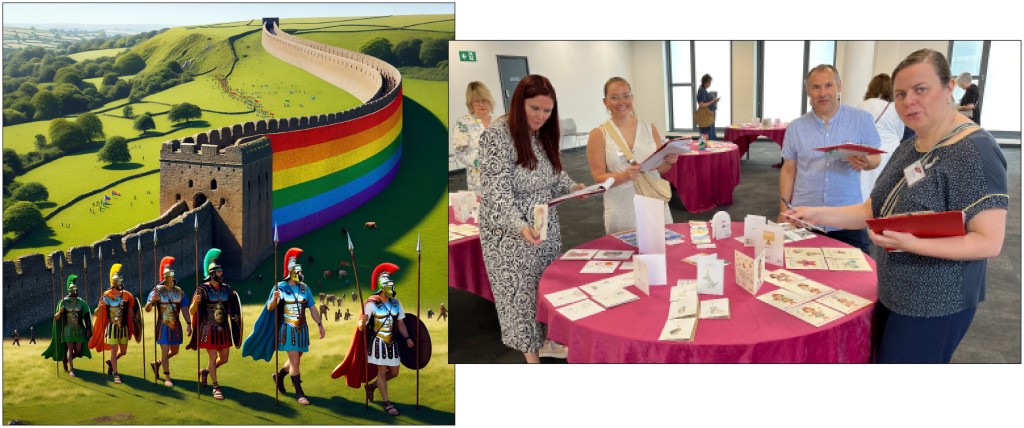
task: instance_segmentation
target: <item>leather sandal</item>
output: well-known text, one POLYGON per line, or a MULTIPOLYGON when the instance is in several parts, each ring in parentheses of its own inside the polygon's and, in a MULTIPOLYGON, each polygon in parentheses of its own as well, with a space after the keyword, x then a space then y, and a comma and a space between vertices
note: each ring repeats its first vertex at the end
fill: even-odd
POLYGON ((286 394, 285 386, 284 381, 284 376, 288 373, 287 370, 282 369, 279 372, 272 374, 272 376, 275 382, 277 390, 281 394, 286 394))
POLYGON ((366 383, 365 388, 366 394, 366 398, 369 402, 374 400, 374 393, 376 386, 375 384, 371 383, 366 383))
POLYGON ((114 371, 113 372, 112 364, 110 360, 106 360, 105 362, 107 367, 107 374, 109 375, 113 375, 114 371))
POLYGON ((154 361, 149 364, 151 367, 153 371, 156 378, 159 378, 159 362, 154 361))
POLYGON ((386 401, 382 404, 384 404, 384 409, 388 414, 392 416, 396 416, 400 415, 400 413, 393 403, 390 401, 386 401))
POLYGON ((212 394, 215 399, 220 400, 224 400, 224 398, 222 390, 218 383, 213 383, 212 394))
POLYGON ((120 379, 119 373, 115 372, 113 372, 114 379, 114 383, 117 384, 122 384, 121 377, 120 379))
POLYGON ((165 378, 164 385, 168 387, 173 387, 173 384, 170 379, 170 375, 169 370, 168 372, 164 372, 165 378))
POLYGON ((199 371, 200 377, 200 382, 203 387, 207 387, 208 385, 207 380, 209 373, 210 372, 206 369, 202 369, 199 371))

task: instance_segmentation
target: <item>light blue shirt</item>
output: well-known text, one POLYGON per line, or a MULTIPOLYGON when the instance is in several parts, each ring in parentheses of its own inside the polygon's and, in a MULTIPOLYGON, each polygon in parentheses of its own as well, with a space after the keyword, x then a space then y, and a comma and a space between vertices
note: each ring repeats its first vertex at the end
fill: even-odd
POLYGON ((839 108, 830 120, 827 129, 824 121, 812 111, 795 120, 788 125, 782 150, 782 158, 796 161, 796 172, 792 200, 792 206, 843 206, 863 203, 860 188, 860 172, 852 168, 845 157, 829 157, 824 153, 813 149, 848 143, 859 144, 877 148, 882 144, 873 121, 873 117, 867 111, 840 104, 839 108))

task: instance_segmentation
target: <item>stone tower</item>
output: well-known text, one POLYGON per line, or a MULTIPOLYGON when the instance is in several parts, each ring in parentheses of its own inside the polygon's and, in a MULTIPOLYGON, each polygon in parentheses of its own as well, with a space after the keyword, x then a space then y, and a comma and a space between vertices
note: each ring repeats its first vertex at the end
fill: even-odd
POLYGON ((269 139, 260 135, 242 138, 233 143, 230 131, 224 128, 225 135, 216 130, 179 141, 173 140, 163 143, 161 150, 160 196, 161 212, 183 199, 192 209, 209 200, 215 209, 212 224, 212 246, 223 250, 221 261, 227 278, 238 279, 247 277, 273 250, 272 197, 272 152, 269 139))

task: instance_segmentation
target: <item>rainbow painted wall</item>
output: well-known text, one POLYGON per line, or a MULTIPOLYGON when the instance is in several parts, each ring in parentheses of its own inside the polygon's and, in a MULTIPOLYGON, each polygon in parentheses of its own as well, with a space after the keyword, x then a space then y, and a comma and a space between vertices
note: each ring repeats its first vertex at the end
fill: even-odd
POLYGON ((397 172, 402 152, 402 96, 401 89, 383 109, 367 115, 340 123, 316 128, 266 135, 270 138, 273 155, 273 220, 278 226, 281 241, 286 241, 321 227, 352 211, 378 194, 389 184, 397 172))

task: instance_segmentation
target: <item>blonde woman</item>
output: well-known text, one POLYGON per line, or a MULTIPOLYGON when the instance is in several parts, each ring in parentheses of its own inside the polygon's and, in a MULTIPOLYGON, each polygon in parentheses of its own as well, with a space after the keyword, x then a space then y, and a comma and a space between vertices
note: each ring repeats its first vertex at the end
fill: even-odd
POLYGON ((456 120, 451 133, 456 160, 466 167, 468 189, 475 192, 480 193, 479 137, 490 126, 494 101, 488 88, 482 82, 474 81, 468 84, 466 92, 466 105, 469 113, 456 120))
MULTIPOLYGON (((593 129, 589 136, 587 148, 587 157, 595 182, 602 182, 609 178, 615 178, 615 185, 604 194, 604 214, 605 228, 607 235, 637 228, 633 200, 636 193, 633 181, 643 174, 658 178, 654 171, 640 172, 639 164, 630 164, 616 140, 620 139, 633 154, 634 159, 639 163, 648 157, 660 147, 661 137, 654 125, 637 118, 633 106, 633 97, 630 84, 622 77, 613 77, 605 83, 603 102, 611 117, 608 122, 611 126, 603 125, 593 129)), ((678 159, 678 154, 672 154, 665 157, 665 162, 656 169, 658 173, 667 172, 678 159)), ((664 206, 664 220, 667 225, 673 222, 666 202, 664 206)))

